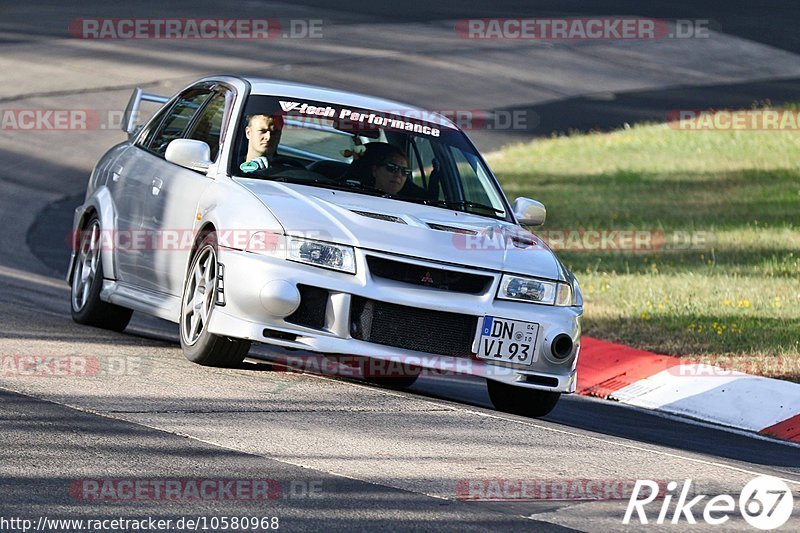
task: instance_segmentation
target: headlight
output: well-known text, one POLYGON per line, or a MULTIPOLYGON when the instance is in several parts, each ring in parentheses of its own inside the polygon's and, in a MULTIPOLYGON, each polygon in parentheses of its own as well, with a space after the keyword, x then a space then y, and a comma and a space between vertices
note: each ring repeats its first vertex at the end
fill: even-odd
POLYGON ((509 275, 502 276, 498 298, 503 299, 551 305, 564 306, 573 305, 573 293, 570 284, 509 275))
POLYGON ((334 244, 287 236, 286 241, 287 250, 286 259, 349 273, 354 275, 356 271, 355 260, 355 255, 353 247, 334 244))

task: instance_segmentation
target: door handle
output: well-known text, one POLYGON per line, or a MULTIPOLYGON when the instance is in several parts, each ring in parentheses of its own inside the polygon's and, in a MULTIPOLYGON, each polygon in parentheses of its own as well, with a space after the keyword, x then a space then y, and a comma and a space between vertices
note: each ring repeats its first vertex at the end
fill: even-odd
POLYGON ((152 195, 157 197, 160 193, 161 189, 163 185, 163 180, 157 177, 155 177, 152 182, 152 195))

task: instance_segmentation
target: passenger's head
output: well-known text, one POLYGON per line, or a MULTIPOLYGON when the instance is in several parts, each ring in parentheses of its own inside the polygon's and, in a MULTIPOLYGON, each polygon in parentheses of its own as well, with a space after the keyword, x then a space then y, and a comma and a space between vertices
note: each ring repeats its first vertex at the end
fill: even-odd
POLYGON ((245 135, 248 140, 248 147, 246 160, 250 160, 256 157, 264 156, 271 157, 275 154, 280 138, 283 125, 283 117, 279 115, 272 116, 261 114, 248 116, 247 124, 245 130, 245 135))
POLYGON ((373 187, 391 194, 397 194, 404 186, 409 174, 407 157, 401 150, 391 144, 380 142, 367 143, 365 153, 353 163, 354 168, 352 174, 359 179, 364 185, 373 187))

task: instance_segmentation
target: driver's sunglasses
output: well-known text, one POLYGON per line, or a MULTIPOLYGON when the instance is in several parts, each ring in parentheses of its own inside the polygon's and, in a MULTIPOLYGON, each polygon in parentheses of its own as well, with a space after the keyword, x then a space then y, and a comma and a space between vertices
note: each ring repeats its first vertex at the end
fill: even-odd
POLYGON ((404 167, 398 165, 393 163, 385 163, 383 166, 391 173, 399 173, 403 175, 407 178, 411 176, 411 169, 404 167))

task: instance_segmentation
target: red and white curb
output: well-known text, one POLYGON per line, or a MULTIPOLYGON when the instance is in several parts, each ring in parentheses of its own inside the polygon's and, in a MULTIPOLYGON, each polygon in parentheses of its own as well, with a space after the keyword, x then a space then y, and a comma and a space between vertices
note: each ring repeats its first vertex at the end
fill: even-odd
POLYGON ((800 384, 731 371, 674 357, 665 356, 591 338, 585 337, 581 341, 581 352, 578 364, 578 393, 617 401, 621 403, 767 435, 800 443, 800 384))

